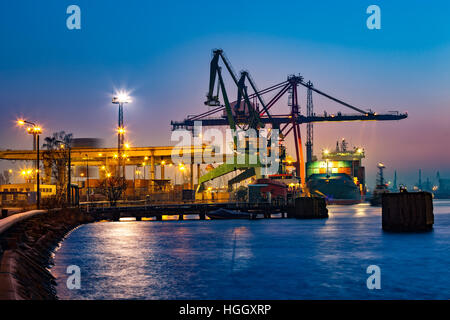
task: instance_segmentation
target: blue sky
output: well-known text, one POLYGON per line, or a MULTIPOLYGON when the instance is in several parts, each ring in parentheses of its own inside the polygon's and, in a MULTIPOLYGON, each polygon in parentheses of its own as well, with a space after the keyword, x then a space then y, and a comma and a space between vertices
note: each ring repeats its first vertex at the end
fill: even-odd
MULTIPOLYGON (((0 34, 2 46, 0 53, 0 148, 27 148, 30 144, 28 137, 14 127, 14 119, 23 116, 40 121, 48 133, 60 130, 72 131, 76 137, 101 137, 113 146, 117 110, 109 101, 114 88, 130 88, 134 101, 125 109, 125 122, 129 128, 129 139, 136 145, 164 145, 170 143, 170 120, 181 120, 186 115, 205 111, 203 103, 208 83, 209 62, 212 48, 223 48, 237 71, 248 68, 261 88, 283 81, 289 73, 300 73, 315 83, 316 87, 353 104, 380 112, 392 110, 409 111, 409 119, 399 122, 320 124, 315 127, 315 151, 334 146, 336 140, 345 137, 353 144, 366 147, 366 164, 369 179, 374 179, 376 162, 386 162, 388 175, 396 168, 401 181, 412 183, 419 168, 423 168, 423 176, 434 176, 436 169, 450 177, 450 152, 447 147, 450 134, 449 88, 450 84, 450 25, 447 21, 450 5, 448 1, 375 1, 354 0, 350 1, 174 1, 170 2, 140 1, 59 0, 31 1, 16 0, 0 2, 0 34), (67 30, 66 25, 66 8, 73 3, 81 7, 82 30, 67 30), (366 26, 366 7, 376 3, 381 9, 381 30, 368 30, 366 26)), ((315 96, 315 111, 348 111, 315 96)), ((300 98, 303 107, 306 100, 302 91, 300 98)))

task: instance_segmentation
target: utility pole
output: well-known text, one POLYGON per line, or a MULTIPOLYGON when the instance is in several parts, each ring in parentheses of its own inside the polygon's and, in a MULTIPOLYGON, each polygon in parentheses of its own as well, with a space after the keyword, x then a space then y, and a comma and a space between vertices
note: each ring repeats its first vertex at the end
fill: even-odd
POLYGON ((39 136, 42 132, 42 129, 34 123, 26 120, 18 120, 17 123, 20 127, 26 124, 31 125, 26 129, 28 133, 33 135, 33 147, 35 148, 36 152, 36 165, 35 163, 36 171, 36 205, 37 209, 40 209, 40 177, 39 166, 40 162, 39 151, 39 136))
POLYGON ((122 151, 124 144, 124 138, 125 130, 123 120, 123 105, 127 103, 131 102, 131 100, 127 93, 123 92, 119 92, 116 96, 113 97, 112 102, 114 104, 118 104, 119 108, 118 109, 118 126, 117 130, 118 134, 118 176, 120 176, 120 172, 122 168, 122 174, 125 179, 125 161, 121 169, 121 161, 124 160, 122 155, 122 151))
MULTIPOLYGON (((90 191, 89 182, 89 158, 87 153, 86 155, 86 175, 87 181, 86 179, 87 187, 87 195, 86 199, 88 203, 89 201, 89 195, 90 191)), ((88 206, 89 208, 89 205, 88 206)))
POLYGON ((34 133, 34 134, 36 141, 36 151, 37 149, 36 158, 36 175, 37 193, 37 208, 39 211, 40 207, 40 201, 41 197, 40 192, 40 180, 39 165, 40 161, 39 154, 39 133, 34 133))

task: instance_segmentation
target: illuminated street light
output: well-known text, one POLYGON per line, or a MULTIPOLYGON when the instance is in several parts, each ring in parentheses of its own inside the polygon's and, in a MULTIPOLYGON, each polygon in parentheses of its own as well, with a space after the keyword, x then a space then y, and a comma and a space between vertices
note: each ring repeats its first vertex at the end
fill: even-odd
MULTIPOLYGON (((127 103, 131 103, 131 99, 127 92, 123 91, 120 91, 116 93, 116 94, 112 99, 112 103, 117 105, 119 106, 118 115, 118 153, 120 156, 122 148, 124 144, 124 136, 125 132, 123 120, 123 105, 127 103)), ((125 166, 123 163, 123 176, 125 179, 125 166)), ((120 162, 119 164, 119 177, 120 175, 120 162)))
POLYGON ((36 205, 37 209, 40 209, 40 183, 39 166, 40 162, 39 157, 39 136, 42 132, 42 128, 33 122, 26 120, 22 119, 18 119, 17 124, 20 126, 29 125, 26 129, 28 133, 33 135, 33 150, 36 150, 36 172, 36 205))
POLYGON ((123 91, 119 91, 112 99, 112 103, 115 104, 119 104, 130 103, 132 102, 131 98, 128 94, 127 92, 123 91))

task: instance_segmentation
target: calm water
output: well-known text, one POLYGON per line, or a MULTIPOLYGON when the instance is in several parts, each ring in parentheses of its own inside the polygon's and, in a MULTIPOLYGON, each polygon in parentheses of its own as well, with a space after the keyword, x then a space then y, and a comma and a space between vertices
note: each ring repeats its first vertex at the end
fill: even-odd
POLYGON ((61 299, 420 299, 450 299, 450 201, 435 201, 435 226, 433 232, 414 234, 393 234, 381 232, 381 209, 364 204, 349 206, 329 206, 330 218, 326 220, 304 220, 280 219, 249 221, 177 221, 109 222, 84 225, 73 231, 62 244, 55 257, 55 266, 51 269, 58 281, 58 294, 61 299), (381 267, 381 290, 368 290, 366 286, 366 267, 373 264, 381 267), (70 265, 78 265, 81 269, 81 290, 68 290, 66 286, 66 268, 70 265))

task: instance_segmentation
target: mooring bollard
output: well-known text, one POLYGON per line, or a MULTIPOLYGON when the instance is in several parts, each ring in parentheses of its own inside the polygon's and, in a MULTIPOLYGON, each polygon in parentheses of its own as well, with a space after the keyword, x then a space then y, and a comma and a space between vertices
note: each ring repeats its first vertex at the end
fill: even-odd
POLYGON ((324 198, 314 197, 300 197, 295 199, 295 206, 291 208, 288 213, 288 217, 300 219, 315 219, 328 218, 328 210, 326 207, 326 202, 324 198))
POLYGON ((410 232, 427 231, 432 230, 434 219, 432 197, 431 193, 427 192, 416 192, 412 193, 404 192, 398 193, 384 193, 382 196, 382 229, 386 231, 399 232, 410 232))

